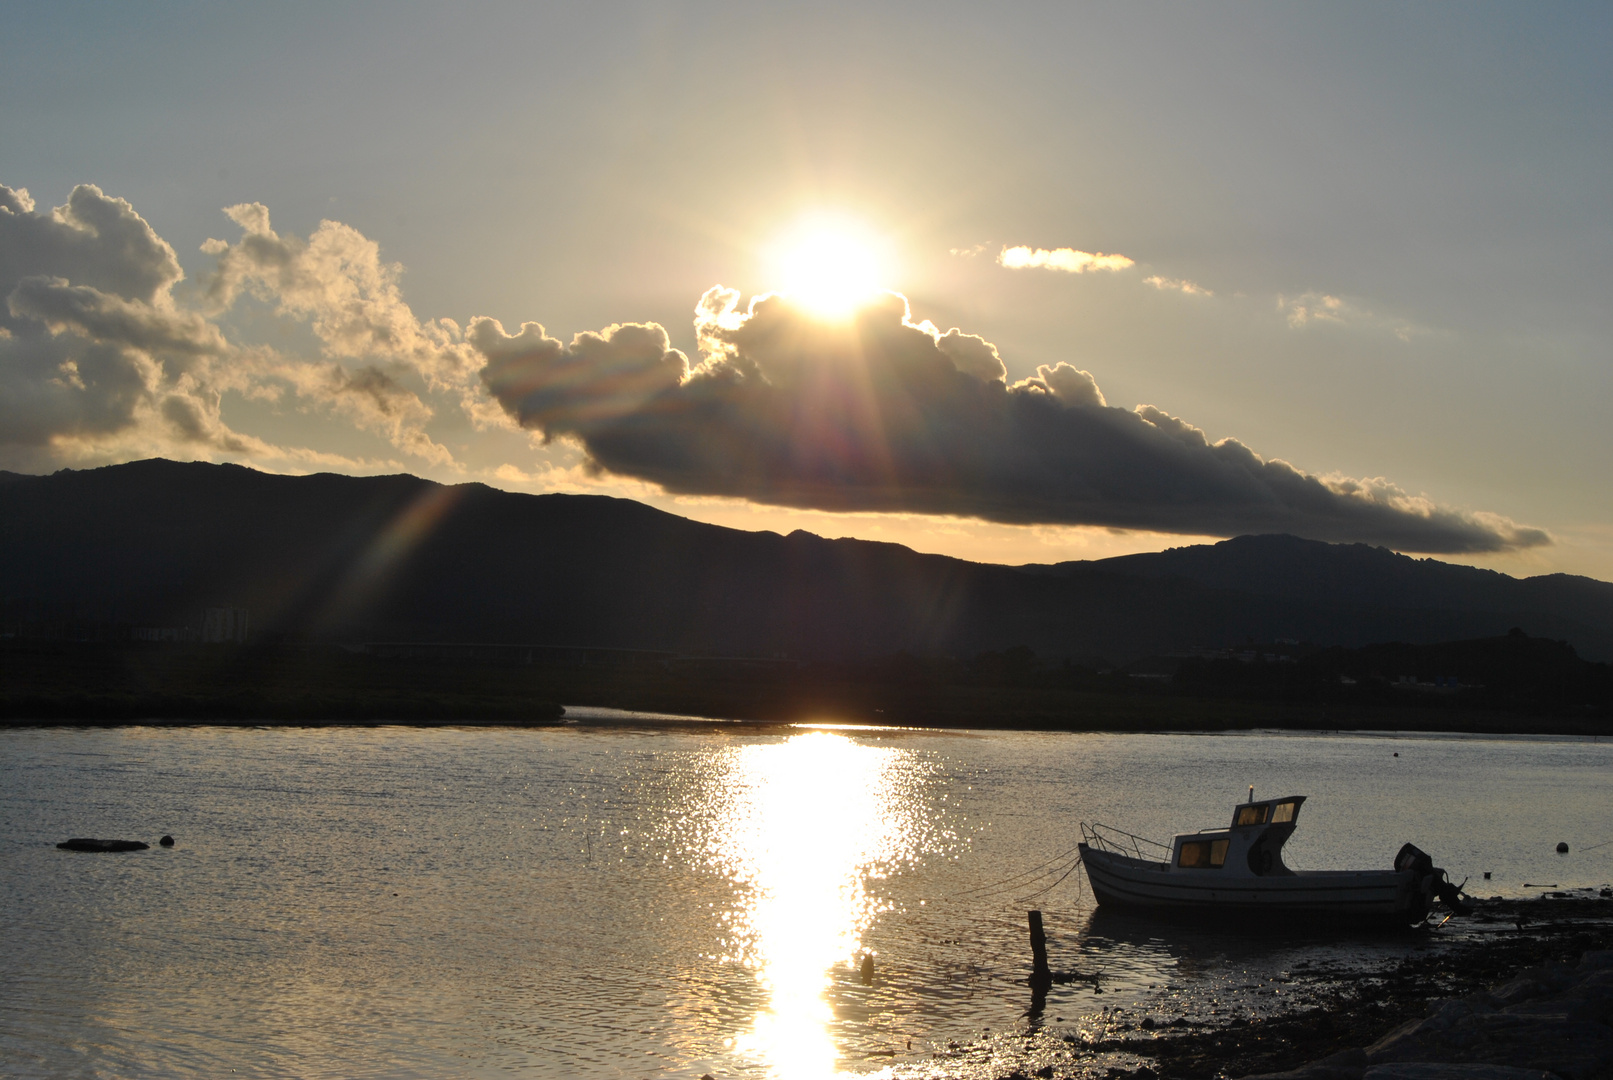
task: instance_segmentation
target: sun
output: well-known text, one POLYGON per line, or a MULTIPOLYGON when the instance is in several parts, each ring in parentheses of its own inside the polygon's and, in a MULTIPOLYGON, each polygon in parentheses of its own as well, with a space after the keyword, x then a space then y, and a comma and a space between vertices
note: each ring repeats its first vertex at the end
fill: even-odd
POLYGON ((812 313, 826 319, 843 319, 887 286, 889 268, 888 245, 877 233, 852 218, 817 214, 798 223, 772 246, 769 259, 779 290, 812 313))

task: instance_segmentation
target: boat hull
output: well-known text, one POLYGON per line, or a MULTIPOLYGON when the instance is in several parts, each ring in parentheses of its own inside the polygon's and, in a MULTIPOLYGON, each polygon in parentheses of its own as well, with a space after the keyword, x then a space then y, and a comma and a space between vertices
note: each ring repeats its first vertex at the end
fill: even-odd
POLYGON ((1223 917, 1234 916, 1322 916, 1362 921, 1414 923, 1426 916, 1429 902, 1411 871, 1327 871, 1258 876, 1206 871, 1174 871, 1164 865, 1081 845, 1082 862, 1095 897, 1101 906, 1183 916, 1223 917))

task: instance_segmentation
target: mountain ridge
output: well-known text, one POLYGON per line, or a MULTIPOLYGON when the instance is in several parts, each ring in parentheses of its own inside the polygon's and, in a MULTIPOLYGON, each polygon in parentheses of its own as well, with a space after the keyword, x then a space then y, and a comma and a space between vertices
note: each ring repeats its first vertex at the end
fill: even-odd
POLYGON ((192 620, 206 606, 245 606, 259 640, 482 640, 758 656, 966 655, 1024 644, 1045 657, 1129 657, 1285 637, 1346 646, 1393 640, 1424 642, 1493 636, 1521 624, 1532 634, 1568 640, 1590 659, 1613 657, 1613 584, 1561 574, 1526 578, 1399 555, 1385 549, 1264 536, 1095 561, 1014 567, 922 553, 888 542, 736 530, 697 522, 640 503, 606 496, 510 493, 476 483, 444 485, 411 476, 275 475, 238 466, 154 460, 40 476, 0 475, 0 610, 9 632, 37 632, 43 618, 158 625, 192 620))

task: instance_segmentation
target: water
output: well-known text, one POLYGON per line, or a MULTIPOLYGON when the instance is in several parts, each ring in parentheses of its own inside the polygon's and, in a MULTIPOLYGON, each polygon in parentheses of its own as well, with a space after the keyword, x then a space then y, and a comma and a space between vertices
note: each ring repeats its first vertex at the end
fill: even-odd
POLYGON ((1059 1036, 1100 1026, 1115 1005, 1168 1017, 1279 1005, 1303 965, 1396 956, 1430 946, 1428 936, 1268 938, 1171 928, 1095 913, 1080 870, 1045 893, 993 885, 1073 849, 1081 820, 1106 822, 1151 837, 1224 822, 1251 782, 1259 795, 1308 794, 1286 861, 1301 869, 1387 866, 1402 841, 1414 841, 1479 895, 1517 896, 1613 881, 1613 743, 1606 740, 1290 734, 1132 735, 821 730, 657 723, 595 712, 580 724, 554 729, 221 729, 8 730, 0 743, 0 1072, 19 1077, 415 1076, 820 1077, 839 1072, 990 1077, 1064 1049, 1059 1036), (1102 974, 1099 982, 1054 987, 1041 1028, 1028 1021, 1026 908, 1046 911, 1054 967, 1102 974), (170 831, 179 846, 125 855, 74 855, 52 846, 71 835, 155 839, 170 831), (862 954, 874 956, 873 984, 858 977, 862 954))

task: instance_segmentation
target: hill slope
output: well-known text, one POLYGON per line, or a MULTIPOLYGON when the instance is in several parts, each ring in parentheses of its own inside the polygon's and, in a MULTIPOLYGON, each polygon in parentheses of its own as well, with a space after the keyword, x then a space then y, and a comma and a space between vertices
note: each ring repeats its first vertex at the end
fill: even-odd
POLYGON ((733 654, 832 657, 912 652, 963 655, 1025 643, 1044 657, 1105 655, 1115 658, 1286 637, 1347 646, 1394 639, 1421 642, 1499 635, 1520 624, 1532 634, 1567 639, 1590 659, 1613 656, 1613 584, 1559 575, 1527 580, 1360 547, 1265 536, 1091 563, 1019 568, 976 564, 881 543, 745 532, 692 522, 627 500, 591 496, 511 494, 475 484, 444 486, 412 477, 276 476, 234 466, 155 460, 41 477, 0 475, 0 614, 9 633, 55 623, 195 624, 205 606, 248 607, 255 637, 501 641, 733 654))

